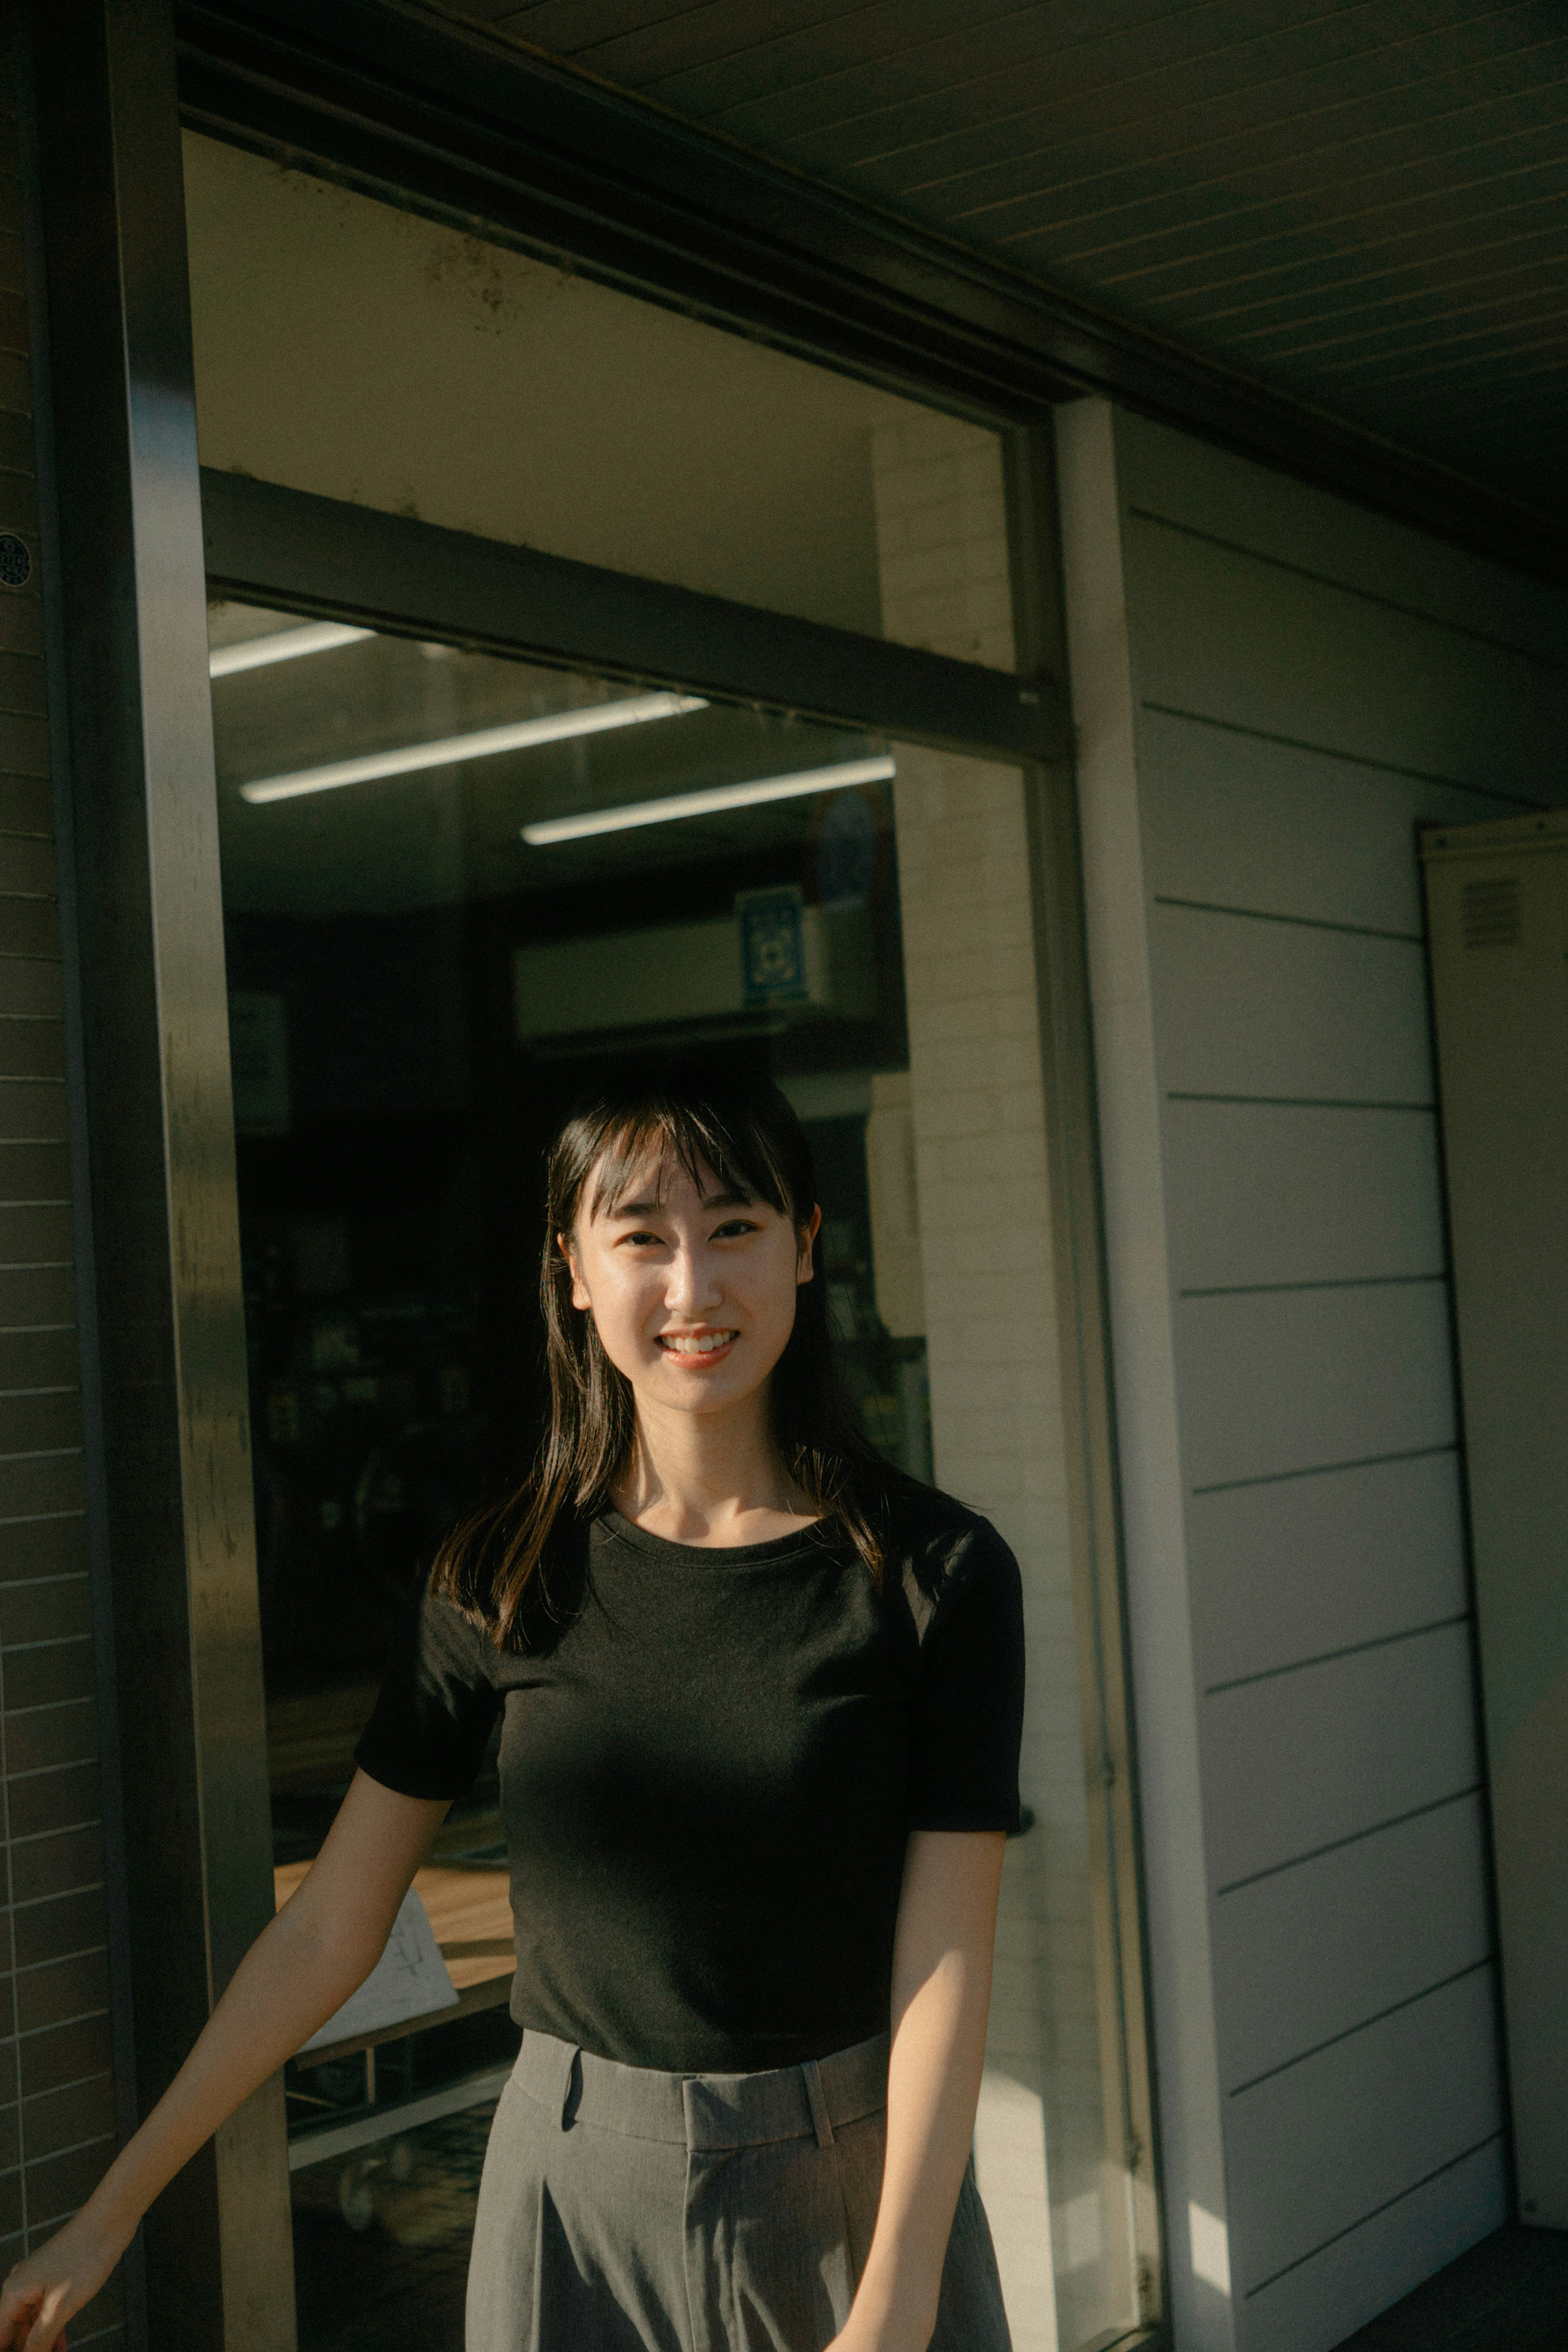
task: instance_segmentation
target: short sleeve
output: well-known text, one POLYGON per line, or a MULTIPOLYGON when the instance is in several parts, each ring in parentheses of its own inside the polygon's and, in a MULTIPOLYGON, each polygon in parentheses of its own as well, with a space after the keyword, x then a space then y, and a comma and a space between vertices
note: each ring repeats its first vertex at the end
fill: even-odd
POLYGON ((955 1570, 925 1634, 914 1712, 908 1819, 911 1829, 1016 1832, 1019 1823, 1019 1768, 1024 1698, 1024 1641, 1020 1577, 1013 1554, 989 1527, 981 1525, 955 1570))
POLYGON ((355 1761, 370 1777, 396 1792, 414 1798, 456 1800, 466 1793, 478 1773, 501 1702, 489 1668, 490 1646, 483 1633, 447 1601, 433 1597, 423 1582, 400 1622, 375 1708, 355 1751, 355 1761))

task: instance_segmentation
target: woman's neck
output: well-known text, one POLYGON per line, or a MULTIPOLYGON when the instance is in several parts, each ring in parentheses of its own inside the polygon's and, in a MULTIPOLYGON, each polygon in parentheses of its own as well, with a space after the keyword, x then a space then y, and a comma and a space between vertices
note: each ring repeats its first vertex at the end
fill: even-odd
POLYGON ((701 1547, 732 1547, 772 1540, 797 1531, 819 1516, 807 1496, 793 1482, 779 1454, 767 1412, 742 1415, 645 1414, 639 1404, 633 1449, 612 1493, 616 1507, 637 1527, 669 1540, 701 1547))

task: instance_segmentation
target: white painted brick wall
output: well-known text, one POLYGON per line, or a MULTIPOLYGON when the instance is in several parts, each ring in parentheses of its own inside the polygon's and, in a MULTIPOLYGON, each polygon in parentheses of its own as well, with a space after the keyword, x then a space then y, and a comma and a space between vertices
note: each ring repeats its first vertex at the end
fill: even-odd
MULTIPOLYGON (((904 746, 894 792, 936 1473, 942 1486, 986 1513, 1018 1554, 1024 1581, 1030 1679, 1021 1784, 1038 1826, 1009 1848, 977 2157, 1018 2352, 1070 2352, 1127 2316, 1117 2293, 1115 2181, 1108 2173, 1086 1848, 1086 1819, 1053 1288, 1051 1221, 1023 781, 1016 770, 904 746)), ((936 417, 878 431, 873 453, 885 635, 961 657, 1011 667, 1013 654, 999 444, 983 429, 936 417)))

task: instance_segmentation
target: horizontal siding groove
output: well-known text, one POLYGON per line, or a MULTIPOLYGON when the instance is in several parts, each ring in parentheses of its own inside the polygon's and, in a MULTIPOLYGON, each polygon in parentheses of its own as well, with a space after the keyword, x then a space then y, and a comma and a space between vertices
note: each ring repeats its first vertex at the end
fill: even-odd
POLYGON ((1283 1483, 1342 1472, 1454 1454, 1458 1449, 1455 1442, 1366 1457, 1341 1460, 1197 1486, 1189 1490, 1194 1497, 1283 1483))
POLYGON ((1224 550, 1280 572, 1286 573, 1416 621, 1422 625, 1527 661, 1552 676, 1565 673, 1568 664, 1554 663, 1538 652, 1489 631, 1476 629, 1349 582, 1245 545, 1192 524, 1177 521, 1146 508, 1129 504, 1129 514, 1172 533, 1224 550))
MULTIPOLYGON (((31 1450, 14 1453, 0 1453, 0 1463, 59 1459, 80 1455, 84 1450, 80 1444, 69 1446, 31 1450)), ((28 1268, 0 1267, 0 1271, 25 1271, 28 1268)))
POLYGON ((18 2041, 36 2038, 44 2033, 57 2032, 65 2027, 94 2022, 110 2015, 107 2006, 99 2006, 87 2011, 51 2021, 46 2024, 21 2031, 16 2037, 18 2041))
MULTIPOLYGON (((63 1087, 67 1082, 63 1076, 19 1076, 12 1075, 0 1076, 0 1085, 54 1086, 63 1087)), ((59 1139, 26 1139, 31 1140, 57 1140, 59 1139)), ((24 1139, 8 1139, 13 1141, 24 1139)))
MULTIPOLYGON (((97 1763, 99 1759, 96 1747, 84 1754, 66 1757, 42 1766, 7 1771, 5 1778, 7 1785, 97 1763)), ((87 1704, 85 1701, 56 1701, 55 1706, 87 1704)))
MULTIPOLYGON (((73 1646, 90 1639, 89 1633, 85 1631, 81 1633, 4 1644, 4 1656, 8 1659, 49 1649, 73 1646)), ((11 1584, 4 1588, 8 1591, 30 1589, 29 1585, 11 1584)), ((59 1579, 55 1581, 79 1580, 73 1579, 59 1579)), ((20 1713, 27 1710, 13 1709, 11 1713, 20 1713)))
MULTIPOLYGON (((26 1259, 18 1261, 0 1262, 0 1274, 11 1272, 26 1273, 32 1272, 68 1270, 74 1265, 74 1258, 52 1260, 26 1259)), ((21 1204, 5 1203, 7 1207, 21 1204)))
POLYGON ((0 1528, 85 1519, 86 1515, 83 1507, 59 1511, 16 1515, 0 1518, 0 1528))
POLYGON ((107 1956, 107 1945, 100 1942, 93 1946, 52 1953, 44 1959, 16 1967, 15 1973, 18 1977, 59 1966, 70 1961, 107 1956))
POLYGON ((50 2150, 47 2158, 29 2159, 27 2167, 30 2176, 42 2163, 50 2163, 91 2149, 115 2138, 115 2133, 111 2132, 96 2134, 81 2142, 50 2150))
POLYGON ((1496 1956, 1490 1950, 1477 1960, 1319 2042, 1236 2086, 1226 2095, 1237 2098, 1312 2058, 1491 1966, 1496 1956))
POLYGON ((19 2103, 24 2108, 43 2099, 57 2097, 67 2092, 87 2087, 96 2083, 112 2080, 110 2069, 99 2069, 86 2076, 62 2083, 50 2084, 47 2089, 29 2094, 19 2103))
POLYGON ((1443 1268, 1427 1273, 1359 1276, 1270 1283, 1217 1286, 1184 1288, 1176 1295, 1183 1299, 1261 1296, 1291 1293, 1346 1290, 1447 1283, 1448 1274, 1443 1268))
POLYGON ((12 1837, 8 1842, 13 1848, 23 1843, 37 1842, 46 1838, 56 1838, 102 1826, 100 1817, 93 1816, 39 1831, 12 1837))
POLYGON ((0 1325, 0 1336, 35 1336, 57 1334, 63 1332, 73 1332, 78 1328, 73 1322, 55 1323, 39 1326, 9 1326, 0 1325))
MULTIPOLYGON (((52 1714, 66 1708, 89 1704, 91 1694, 87 1692, 79 1692, 22 1706, 9 1707, 5 1710, 4 1720, 7 1725, 17 1723, 34 1715, 52 1714)), ((91 1639, 88 1633, 74 1638, 79 1645, 84 1645, 91 1639)), ((18 1653, 8 1648, 5 1654, 7 1658, 15 1657, 18 1653)), ((24 1777, 18 1774, 10 1777, 24 1777)))
POLYGON ((92 1881, 76 1885, 54 1888, 49 1893, 10 1904, 5 1907, 14 1914, 47 1904, 91 1892, 100 1891, 104 1883, 100 1881, 92 1881))
POLYGON ((1476 1781, 1424 1804, 1221 1885, 1215 1890, 1216 1900, 1367 1840, 1403 1824, 1427 1816, 1481 1792, 1482 1783, 1476 1781))
POLYGON ((1367 2223, 1393 2209, 1424 2187, 1444 2176, 1487 2147, 1497 2144, 1504 2137, 1500 2129, 1463 2149, 1361 2217, 1252 2287, 1244 2290, 1244 2300, 1262 2293, 1293 2272, 1347 2238, 1367 2223))
POLYGON ((1157 714, 1259 741, 1309 753, 1375 773, 1453 789, 1511 810, 1547 808, 1552 804, 1531 794, 1501 792, 1468 780, 1381 761, 1311 739, 1304 739, 1224 719, 1210 713, 1145 698, 1140 707, 1157 714))
MULTIPOLYGON (((1426 934, 1278 912, 1272 910, 1204 901, 1156 893, 1154 903, 1159 906, 1171 907, 1240 919, 1375 938, 1424 947, 1426 934)), ((55 1016, 29 1016, 37 1019, 55 1016)))
MULTIPOLYGON (((1204 1696, 1214 1696, 1266 1681, 1310 1670, 1320 1665, 1395 1645, 1439 1631, 1469 1622, 1471 1612, 1465 1611, 1396 1632, 1239 1676, 1206 1686, 1204 1696)), ((6 1655, 16 1654, 8 1648, 6 1655)))
POLYGON ((70 1383, 46 1387, 0 1389, 0 1402, 6 1400, 77 1394, 80 1393, 78 1383, 70 1383))
POLYGON ((1207 1103, 1222 1106, 1416 1113, 1435 1117, 1436 1102, 1398 1099, 1342 1098, 1223 1093, 1188 1090, 1168 1090, 1165 1098, 1171 1102, 1207 1103))
POLYGON ((0 947, 0 960, 26 961, 32 963, 61 964, 63 960, 60 955, 37 952, 31 950, 16 950, 0 947))

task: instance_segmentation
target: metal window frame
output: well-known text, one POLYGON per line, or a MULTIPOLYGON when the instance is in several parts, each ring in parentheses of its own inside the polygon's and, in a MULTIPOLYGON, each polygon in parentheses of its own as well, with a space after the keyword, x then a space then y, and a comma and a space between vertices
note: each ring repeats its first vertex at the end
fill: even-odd
MULTIPOLYGON (((679 681, 1022 765, 1030 782, 1041 1021, 1084 1682, 1099 1704, 1086 1728, 1097 1843, 1096 1907, 1119 2049, 1139 2252, 1155 2246, 1146 2012, 1087 982, 1053 562, 1043 402, 1079 383, 952 314, 916 241, 892 236, 869 274, 852 235, 803 264, 779 206, 779 188, 810 215, 811 189, 779 174, 766 233, 750 194, 722 269, 706 145, 685 141, 686 204, 657 210, 605 136, 626 127, 612 107, 576 129, 555 111, 531 145, 514 122, 476 163, 462 150, 481 130, 451 90, 379 87, 397 127, 377 117, 376 62, 324 99, 320 7, 275 0, 266 21, 182 8, 181 94, 187 121, 539 249, 544 208, 573 253, 645 299, 689 303, 730 324, 774 306, 770 332, 804 354, 1007 429, 1022 678, 229 477, 198 478, 169 0, 29 0, 38 65, 40 180, 48 258, 60 562, 55 591, 67 675, 82 992, 81 1090, 89 1138, 102 1426, 100 1542, 109 1563, 121 1726, 129 1920, 123 1958, 135 2005, 139 2102, 166 2081, 271 1905, 215 817, 198 490, 214 576, 228 593, 541 657, 679 681), (248 45, 244 74, 213 58, 248 45)), ((148 2300, 132 2336, 241 2352, 286 2352, 293 2327, 283 2128, 274 2085, 166 2195, 146 2228, 148 2300)), ((493 73, 497 44, 401 5, 333 0, 329 23, 411 55, 493 73)), ((554 108, 562 89, 542 73, 528 88, 554 108)))
POLYGON ((1016 638, 1040 693, 1023 702, 1012 676, 326 498, 204 468, 202 478, 209 583, 235 599, 671 686, 695 688, 1012 765, 1025 777, 1069 1499, 1107 2148, 1125 2167, 1134 2284, 1145 2325, 1115 2338, 1128 2351, 1163 2342, 1164 2279, 1142 1887, 1087 952, 1071 734, 1050 681, 1065 658, 1050 425, 1009 432, 1004 442, 1016 638))
POLYGON ((202 479, 210 584, 236 599, 673 686, 693 688, 1018 766, 1025 778, 1070 1507, 1107 2146, 1126 2168, 1131 2252, 1145 2327, 1117 2341, 1154 2346, 1165 2300, 1141 1875, 1092 1047, 1071 731, 1051 679, 1066 666, 1050 425, 1005 436, 1009 530, 1019 654, 1037 688, 1005 674, 298 490, 204 469, 202 479))
POLYGON ((236 475, 203 469, 202 494, 209 582, 234 597, 422 636, 661 684, 998 759, 1058 761, 1069 752, 1071 730, 1063 688, 1042 668, 1025 677, 437 525, 236 475))

